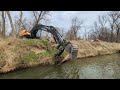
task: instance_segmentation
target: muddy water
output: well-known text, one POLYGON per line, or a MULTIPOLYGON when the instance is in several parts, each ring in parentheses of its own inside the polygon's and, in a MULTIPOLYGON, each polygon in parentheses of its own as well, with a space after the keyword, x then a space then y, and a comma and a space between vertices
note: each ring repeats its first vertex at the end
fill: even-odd
POLYGON ((0 75, 0 79, 120 79, 120 54, 114 54, 112 55, 100 56, 88 58, 78 59, 79 60, 70 61, 59 66, 49 65, 44 66, 40 66, 32 68, 16 71, 8 74, 0 75))

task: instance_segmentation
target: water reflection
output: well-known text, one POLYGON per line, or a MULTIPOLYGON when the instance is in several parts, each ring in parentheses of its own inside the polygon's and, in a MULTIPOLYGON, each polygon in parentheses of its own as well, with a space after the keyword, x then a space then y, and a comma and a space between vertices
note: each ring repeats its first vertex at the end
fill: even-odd
POLYGON ((96 64, 92 64, 94 65, 90 65, 82 67, 79 72, 79 78, 86 79, 99 79, 103 78, 103 73, 101 72, 103 72, 101 67, 96 64))
POLYGON ((120 67, 116 64, 118 63, 108 63, 107 66, 106 66, 103 68, 105 76, 107 77, 114 78, 119 78, 120 76, 120 67))
POLYGON ((2 79, 7 78, 18 79, 120 79, 120 54, 112 54, 114 55, 102 56, 87 58, 85 58, 68 62, 62 65, 58 66, 51 65, 41 66, 24 70, 22 70, 15 72, 3 75, 0 75, 1 80, 2 79))

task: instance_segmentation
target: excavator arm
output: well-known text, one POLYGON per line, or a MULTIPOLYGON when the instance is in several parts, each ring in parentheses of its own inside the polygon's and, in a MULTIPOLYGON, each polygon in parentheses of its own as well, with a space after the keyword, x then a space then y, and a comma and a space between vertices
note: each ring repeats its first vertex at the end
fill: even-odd
POLYGON ((30 32, 31 34, 31 38, 36 38, 36 35, 38 31, 39 30, 48 32, 52 34, 55 40, 55 42, 61 45, 62 44, 64 44, 64 40, 63 40, 61 35, 60 34, 57 30, 55 30, 57 29, 52 26, 48 26, 40 24, 38 25, 37 25, 34 27, 33 28, 30 32))
POLYGON ((69 54, 69 59, 75 59, 77 56, 78 48, 74 45, 72 43, 68 42, 62 38, 61 34, 59 33, 57 29, 52 26, 48 26, 40 24, 36 25, 35 25, 30 32, 32 34, 26 37, 27 38, 36 38, 37 36, 36 35, 38 31, 39 30, 48 32, 52 34, 55 41, 58 45, 57 47, 58 51, 55 55, 55 57, 59 56, 64 52, 65 48, 66 50, 69 54))
POLYGON ((58 31, 57 29, 52 26, 48 26, 40 24, 38 25, 37 25, 34 27, 33 28, 30 32, 31 34, 30 38, 36 38, 37 37, 36 34, 38 31, 39 30, 48 32, 52 34, 55 41, 58 45, 57 48, 59 50, 57 54, 55 54, 55 57, 59 56, 63 53, 65 48, 67 45, 68 44, 70 43, 68 42, 67 42, 63 39, 61 35, 58 31))

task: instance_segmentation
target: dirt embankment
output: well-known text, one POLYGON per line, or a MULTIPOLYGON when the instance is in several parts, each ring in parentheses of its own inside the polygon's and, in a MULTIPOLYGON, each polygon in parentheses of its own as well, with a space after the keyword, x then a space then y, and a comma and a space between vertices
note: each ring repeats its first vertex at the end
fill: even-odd
POLYGON ((48 41, 44 40, 30 39, 32 40, 24 39, 16 39, 10 38, 8 39, 3 39, 5 40, 1 39, 0 42, 0 73, 4 73, 8 72, 13 71, 20 68, 32 67, 40 64, 54 64, 54 62, 52 58, 52 57, 57 50, 53 47, 52 48, 52 44, 51 46, 48 41))
POLYGON ((119 52, 120 50, 120 44, 118 43, 112 43, 100 41, 96 42, 84 41, 70 41, 73 43, 78 45, 79 49, 78 54, 78 58, 89 57, 101 55, 107 55, 119 52))
MULTIPOLYGON (((0 39, 0 73, 4 73, 16 70, 17 69, 22 68, 31 67, 42 64, 54 64, 54 60, 52 59, 53 55, 57 52, 56 48, 53 47, 47 40, 29 39, 17 39, 9 38, 7 39, 0 39)), ((78 45, 79 46, 78 57, 79 58, 88 57, 92 56, 103 55, 115 53, 119 51, 120 51, 120 44, 116 43, 101 42, 97 42, 79 41, 70 41, 73 43, 78 45)), ((62 56, 64 57, 66 55, 66 51, 62 56)))

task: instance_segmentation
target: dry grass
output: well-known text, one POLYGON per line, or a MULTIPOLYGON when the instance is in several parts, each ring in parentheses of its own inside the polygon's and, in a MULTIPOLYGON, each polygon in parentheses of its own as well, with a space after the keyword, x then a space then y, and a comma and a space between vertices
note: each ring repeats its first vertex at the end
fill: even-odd
POLYGON ((115 53, 120 51, 120 44, 118 43, 111 43, 105 42, 99 41, 101 42, 96 42, 82 41, 70 41, 73 43, 78 45, 79 46, 78 57, 78 58, 87 57, 101 55, 105 55, 115 53))
POLYGON ((45 64, 45 62, 47 63, 51 63, 51 60, 47 60, 52 58, 50 56, 49 53, 45 50, 50 48, 47 48, 44 44, 48 45, 47 44, 46 41, 33 40, 21 39, 8 38, 6 39, 0 39, 0 73, 4 73, 12 71, 19 68, 31 67, 36 65, 43 64, 41 63, 45 64), (48 58, 46 59, 42 58, 44 57, 48 58))
MULTIPOLYGON (((33 39, 32 40, 22 39, 16 39, 12 38, 2 39, 0 37, 0 73, 4 73, 12 71, 16 69, 22 68, 31 67, 41 64, 50 64, 54 63, 52 57, 53 54, 55 53, 56 49, 51 46, 48 42, 44 41, 37 40, 33 39)), ((79 41, 70 41, 73 43, 78 45, 79 46, 78 57, 78 58, 87 57, 93 56, 102 55, 110 54, 118 52, 120 49, 120 44, 116 43, 101 42, 97 42, 79 41)), ((63 56, 65 55, 64 53, 63 56)))

